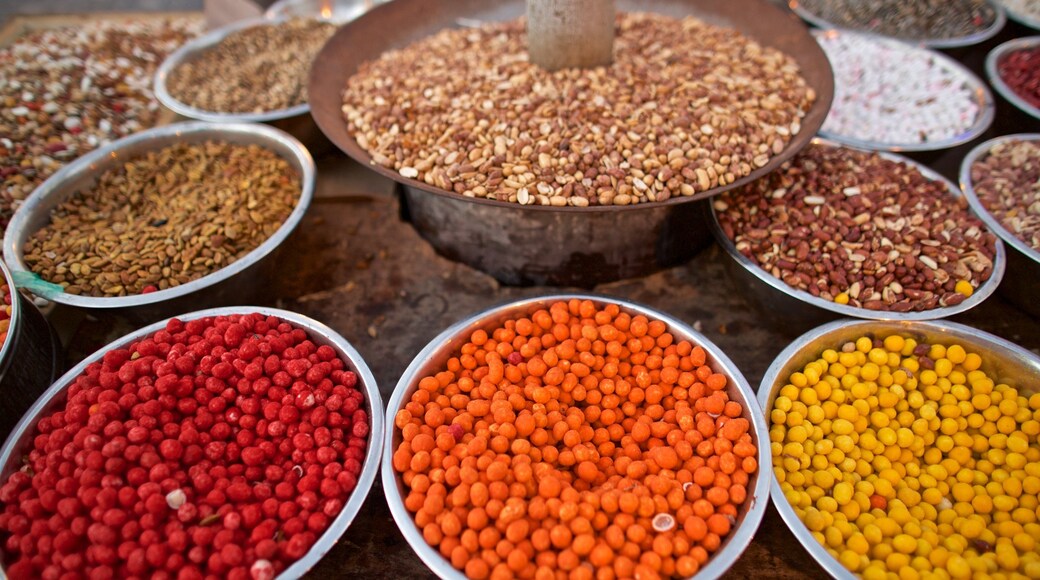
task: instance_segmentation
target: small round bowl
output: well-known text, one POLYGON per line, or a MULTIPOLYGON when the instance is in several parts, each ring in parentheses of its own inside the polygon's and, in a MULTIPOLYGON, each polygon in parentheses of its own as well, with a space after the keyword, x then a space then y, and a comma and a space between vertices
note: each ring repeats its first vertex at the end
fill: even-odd
MULTIPOLYGON (((771 425, 770 412, 773 402, 791 374, 819 357, 820 353, 828 348, 840 348, 843 343, 865 335, 883 338, 896 333, 913 337, 920 342, 947 345, 958 343, 979 353, 984 359, 982 370, 1000 377, 1003 382, 1030 392, 1037 392, 1037 378, 1040 374, 1040 356, 998 337, 961 324, 944 321, 915 322, 903 321, 862 321, 838 320, 816 328, 799 337, 779 354, 767 370, 758 391, 758 400, 765 413, 765 420, 771 425)), ((828 573, 838 580, 855 580, 859 577, 848 570, 813 537, 787 500, 776 477, 770 478, 772 501, 790 530, 809 553, 828 573)))
MULTIPOLYGON (((995 13, 994 20, 990 26, 975 33, 966 36, 947 38, 903 38, 883 36, 885 38, 891 38, 916 45, 937 49, 947 49, 967 47, 981 43, 995 36, 1005 26, 1007 18, 1003 6, 996 2, 989 2, 995 13)), ((786 3, 790 9, 809 24, 821 29, 829 29, 844 28, 818 16, 805 8, 799 0, 790 0, 786 3)), ((863 29, 852 29, 845 27, 845 29, 882 36, 863 29)))
POLYGON ((1040 30, 1040 16, 1033 16, 1010 9, 1005 2, 1001 0, 997 0, 997 3, 1000 4, 1007 16, 1007 18, 1022 25, 1033 29, 1040 30))
MULTIPOLYGON (((905 313, 875 310, 840 304, 814 296, 808 292, 794 288, 777 278, 737 250, 735 245, 722 230, 716 211, 711 207, 711 227, 717 241, 739 267, 730 269, 738 275, 751 296, 763 309, 796 323, 820 322, 827 318, 842 316, 875 320, 927 320, 946 317, 966 311, 980 304, 995 291, 1004 274, 1006 263, 1006 252, 1000 239, 996 240, 992 275, 973 294, 958 305, 905 313)), ((962 195, 960 189, 949 180, 926 166, 897 154, 876 152, 881 157, 915 167, 928 179, 944 183, 954 198, 962 195)), ((842 146, 817 137, 813 144, 831 146, 842 146)), ((867 150, 850 147, 850 149, 867 150)))
MULTIPOLYGON (((330 345, 358 376, 358 388, 364 395, 364 407, 370 418, 369 441, 356 487, 340 512, 307 553, 279 575, 278 580, 299 579, 326 554, 330 551, 345 532, 362 506, 376 478, 382 449, 383 425, 382 402, 375 379, 365 362, 353 346, 333 330, 321 323, 302 315, 283 310, 264 307, 241 306, 203 310, 175 317, 184 322, 210 317, 250 313, 258 313, 279 318, 307 332, 308 338, 317 345, 330 345)), ((9 476, 19 468, 23 457, 33 445, 34 428, 38 420, 45 415, 59 410, 66 402, 66 391, 91 363, 100 361, 105 353, 114 349, 123 348, 166 327, 167 320, 150 325, 117 339, 83 360, 55 382, 26 413, 0 451, 0 481, 6 482, 9 476)), ((4 571, 0 566, 0 577, 4 577, 4 571)))
POLYGON ((0 260, 0 273, 11 294, 11 311, 6 339, 0 346, 0 395, 5 403, 0 406, 0 442, 4 441, 20 418, 32 405, 62 370, 64 354, 61 344, 48 321, 31 301, 20 293, 6 264, 0 260))
POLYGON ((178 115, 191 119, 212 122, 285 122, 289 120, 309 118, 310 106, 306 103, 287 108, 257 113, 243 113, 211 111, 197 108, 182 102, 169 93, 167 81, 172 72, 182 64, 199 57, 203 53, 215 46, 232 33, 258 26, 273 26, 290 19, 285 17, 276 19, 258 18, 230 24, 212 31, 185 44, 168 56, 156 71, 154 79, 154 94, 161 104, 178 115))
POLYGON ((772 468, 765 421, 751 388, 737 367, 717 346, 683 322, 666 314, 635 303, 611 297, 576 294, 561 294, 527 299, 491 307, 453 325, 434 338, 411 362, 394 389, 386 413, 382 474, 383 488, 393 517, 407 541, 427 566, 440 578, 464 580, 465 576, 428 544, 404 505, 404 488, 392 465, 393 452, 401 442, 401 436, 394 424, 394 418, 417 389, 420 378, 438 370, 477 329, 491 329, 505 320, 530 314, 555 302, 573 299, 590 300, 598 305, 617 304, 622 311, 634 315, 639 314, 664 322, 677 341, 686 340, 705 349, 710 367, 728 377, 727 394, 744 407, 743 417, 749 420, 753 437, 758 449, 758 470, 749 482, 746 501, 740 508, 732 531, 708 562, 694 577, 700 580, 718 578, 735 562, 748 546, 763 517, 768 497, 768 478, 772 468))
POLYGON ((341 24, 353 20, 379 3, 390 0, 279 0, 268 8, 264 15, 267 19, 281 19, 291 17, 310 17, 341 24))
POLYGON ((1040 316, 1040 305, 1036 300, 1037 280, 1040 280, 1040 252, 1005 228, 991 212, 983 206, 974 189, 971 176, 971 169, 975 162, 985 157, 994 146, 1004 142, 1017 141, 1040 141, 1040 133, 1001 136, 982 143, 969 152, 962 163, 959 176, 960 184, 968 203, 981 220, 1011 248, 1007 256, 1009 274, 1001 285, 1001 293, 1025 310, 1036 316, 1040 316))
MULTIPOLYGON (((847 30, 830 29, 818 30, 811 31, 818 41, 822 37, 833 38, 839 35, 852 35, 870 39, 874 42, 891 44, 910 50, 927 51, 934 60, 944 64, 946 68, 959 72, 974 94, 974 99, 979 110, 974 123, 960 134, 948 139, 921 143, 892 143, 860 139, 856 137, 834 133, 821 128, 818 134, 822 137, 844 144, 868 150, 896 152, 923 152, 949 149, 969 142, 981 136, 992 124, 995 118, 996 109, 993 97, 986 85, 979 77, 958 61, 938 51, 909 45, 900 41, 872 34, 847 30)), ((836 96, 839 89, 836 85, 835 90, 836 96)))
POLYGON ((985 69, 989 82, 1000 95, 1022 112, 1036 120, 1040 120, 1040 108, 1035 107, 1023 99, 1004 82, 998 70, 1000 62, 1009 54, 1019 50, 1036 48, 1040 43, 1040 35, 1022 38, 1012 39, 997 46, 988 53, 985 63, 985 69))
POLYGON ((58 171, 36 189, 13 216, 4 236, 4 256, 18 284, 49 300, 70 306, 91 309, 122 309, 139 318, 153 320, 188 310, 198 303, 198 296, 189 296, 204 289, 211 292, 215 302, 244 300, 251 291, 264 285, 251 278, 262 273, 261 268, 298 225, 311 203, 316 173, 314 162, 306 148, 296 139, 280 130, 260 124, 187 122, 156 127, 116 141, 78 158, 58 171), (301 188, 296 206, 287 219, 270 238, 240 259, 203 277, 178 286, 146 294, 116 297, 97 297, 68 294, 55 284, 38 282, 23 260, 23 246, 33 234, 48 223, 52 209, 82 190, 93 186, 98 176, 144 153, 182 142, 196 143, 217 140, 239 144, 257 144, 278 153, 300 176, 301 188))

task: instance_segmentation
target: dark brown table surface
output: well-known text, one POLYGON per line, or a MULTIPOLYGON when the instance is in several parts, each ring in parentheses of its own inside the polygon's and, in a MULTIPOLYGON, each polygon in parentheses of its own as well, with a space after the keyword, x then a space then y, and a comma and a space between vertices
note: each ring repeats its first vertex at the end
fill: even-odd
MULTIPOLYGON (((518 298, 585 289, 537 287, 503 287, 487 275, 439 256, 403 218, 393 185, 337 154, 328 153, 319 160, 319 185, 313 205, 281 256, 283 276, 273 281, 266 304, 300 312, 333 327, 360 351, 376 377, 385 405, 405 368, 426 343, 449 325, 483 308, 518 298)), ((588 290, 641 303, 669 313, 699 329, 731 358, 755 388, 777 353, 812 325, 770 326, 745 296, 746 289, 735 286, 727 273, 728 256, 714 242, 684 265, 641 278, 601 285, 588 290)), ((343 538, 308 576, 315 579, 347 575, 411 578, 432 576, 405 541, 390 515, 378 478, 362 509, 343 538)), ((729 578, 791 578, 826 577, 771 506, 751 545, 725 577, 729 578)), ((998 292, 977 308, 954 319, 1040 352, 1040 324, 1002 299, 998 292)), ((70 363, 103 346, 108 341, 133 328, 125 320, 87 318, 78 312, 57 311, 51 317, 69 348, 70 363)))
MULTIPOLYGON (((404 219, 393 185, 331 151, 319 157, 319 187, 311 209, 281 255, 281 277, 270 281, 269 295, 263 304, 289 309, 320 320, 340 333, 360 351, 376 377, 385 404, 405 368, 427 342, 452 323, 486 307, 519 298, 579 289, 536 287, 504 287, 485 274, 438 256, 404 219)), ((639 279, 625 280, 582 290, 632 300, 669 313, 699 329, 734 361, 755 388, 774 357, 791 341, 812 326, 808 324, 770 325, 746 297, 746 289, 736 286, 727 275, 727 255, 713 243, 686 264, 639 279)), ((309 574, 310 579, 347 576, 417 578, 433 576, 407 544, 390 515, 378 478, 362 509, 345 535, 309 574)), ((725 578, 812 578, 828 576, 803 549, 771 505, 752 543, 725 578)), ((999 336, 1040 353, 1040 323, 1004 300, 998 292, 979 307, 952 319, 999 336)), ((72 363, 133 328, 126 320, 89 318, 81 313, 58 309, 50 318, 61 334, 72 363)), ((995 40, 955 56, 980 73, 982 55, 999 41, 1029 32, 1011 26, 995 40)), ((952 178, 964 148, 948 152, 918 156, 952 178)), ((1011 129, 1024 131, 998 102, 998 125, 983 138, 1011 129)))

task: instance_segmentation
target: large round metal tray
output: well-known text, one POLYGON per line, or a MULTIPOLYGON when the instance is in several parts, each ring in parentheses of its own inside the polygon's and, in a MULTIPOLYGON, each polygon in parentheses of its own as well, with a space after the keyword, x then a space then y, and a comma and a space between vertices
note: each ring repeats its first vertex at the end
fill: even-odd
POLYGON ((552 207, 532 206, 466 197, 402 177, 398 172, 376 165, 350 134, 341 111, 343 89, 361 64, 447 28, 473 23, 514 19, 525 13, 524 0, 396 0, 376 7, 340 28, 317 56, 311 70, 309 94, 312 115, 325 135, 350 157, 404 186, 412 219, 420 233, 441 253, 488 272, 503 282, 514 284, 554 284, 587 286, 604 281, 639 275, 691 258, 694 244, 690 230, 703 230, 702 219, 689 203, 751 182, 772 171, 808 144, 824 121, 833 95, 833 75, 825 55, 798 18, 765 0, 617 0, 618 10, 654 12, 676 17, 695 16, 712 24, 731 27, 760 43, 791 55, 799 64, 803 76, 818 98, 801 123, 801 132, 767 165, 728 185, 689 196, 633 206, 552 207))

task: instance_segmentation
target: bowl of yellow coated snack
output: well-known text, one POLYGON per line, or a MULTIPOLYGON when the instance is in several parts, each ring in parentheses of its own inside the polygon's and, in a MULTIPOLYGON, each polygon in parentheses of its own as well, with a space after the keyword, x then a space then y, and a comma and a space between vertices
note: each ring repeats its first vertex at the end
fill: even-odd
POLYGON ((838 321, 820 326, 797 339, 775 359, 763 379, 758 395, 769 427, 774 471, 771 494, 776 507, 793 533, 821 566, 836 578, 930 577, 975 578, 999 572, 1010 577, 1040 578, 1040 356, 998 337, 954 322, 838 321))

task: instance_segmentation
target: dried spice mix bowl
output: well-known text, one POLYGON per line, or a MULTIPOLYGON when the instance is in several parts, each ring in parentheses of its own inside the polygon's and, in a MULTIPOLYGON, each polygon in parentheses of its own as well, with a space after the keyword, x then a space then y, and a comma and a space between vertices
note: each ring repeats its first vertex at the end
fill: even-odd
MULTIPOLYGON (((1019 439, 1033 458, 1026 469, 1035 474, 1036 435, 1025 435, 1019 428, 1040 416, 1040 356, 1001 338, 964 325, 943 321, 854 321, 841 319, 816 328, 796 339, 779 354, 767 370, 757 393, 774 445, 774 475, 771 479, 771 499, 792 533, 816 561, 833 577, 843 580, 865 577, 866 561, 885 563, 885 554, 893 554, 896 565, 915 556, 906 539, 928 543, 927 553, 945 552, 948 557, 925 558, 929 567, 946 567, 951 576, 968 578, 978 574, 980 556, 994 557, 991 541, 966 539, 963 533, 978 539, 965 525, 934 535, 936 521, 921 521, 922 509, 927 520, 951 507, 959 520, 983 525, 984 534, 1003 534, 995 520, 988 529, 979 517, 996 520, 982 502, 998 483, 974 465, 985 462, 985 450, 973 455, 964 438, 979 440, 978 418, 990 427, 1001 424, 1000 437, 1019 439), (954 426, 965 417, 953 418, 949 412, 950 399, 972 407, 971 428, 958 429, 954 426), (962 495, 963 480, 954 476, 957 470, 984 476, 974 480, 977 502, 962 495), (833 419, 808 419, 832 404, 837 412, 833 419), (793 414, 805 419, 800 428, 810 430, 811 441, 797 442, 802 437, 793 414), (997 410, 997 395, 1006 395, 999 409, 1022 411, 1017 420, 997 410), (883 378, 875 382, 861 376, 867 366, 869 375, 880 367, 883 378), (910 460, 891 460, 896 450, 914 453, 910 460), (863 366, 848 367, 846 357, 869 359, 863 366), (892 355, 904 366, 897 368, 879 361, 892 355), (907 469, 906 478, 891 481, 892 470, 907 469), (952 438, 957 449, 948 456, 945 442, 952 438), (817 479, 826 486, 810 492, 817 479), (856 465, 837 468, 846 458, 856 465), (873 463, 863 455, 873 447, 873 463), (855 425, 869 416, 867 428, 855 425), (879 526, 886 530, 880 538, 874 535, 879 526), (908 432, 914 442, 903 448, 908 432), (934 476, 949 473, 939 484, 934 476), (935 370, 928 369, 926 360, 935 362, 935 370), (934 446, 941 437, 943 452, 934 446), (899 400, 889 409, 891 395, 899 400), (993 398, 992 411, 983 411, 993 398), (922 363, 914 369, 910 358, 922 363), (922 500, 913 507, 905 501, 922 500), (942 414, 930 413, 942 405, 942 414), (911 429, 902 426, 912 418, 911 429), (795 455, 800 444, 805 452, 795 455), (839 380, 842 370, 850 371, 839 380)), ((1025 562, 1021 548, 1012 548, 1020 553, 1011 560, 1021 574, 1025 562)), ((1005 549, 1014 546, 1008 537, 998 537, 1002 563, 1005 549)), ((995 474, 1012 468, 997 464, 995 474)))
POLYGON ((300 142, 281 130, 258 124, 188 122, 149 129, 100 148, 68 164, 35 190, 17 212, 4 235, 4 254, 18 285, 48 300, 78 308, 120 311, 140 321, 151 321, 191 309, 202 297, 210 305, 242 304, 261 292, 274 272, 275 253, 301 221, 313 197, 315 170, 313 159, 300 142), (91 283, 91 290, 73 294, 53 282, 67 276, 66 284, 91 283), (35 251, 36 267, 46 269, 49 282, 26 260, 29 243, 44 245, 35 251), (162 279, 150 288, 132 289, 157 276, 162 279), (37 237, 43 227, 60 232, 58 236, 37 237), (63 246, 74 238, 84 245, 70 248, 63 246), (106 223, 111 216, 120 216, 126 223, 106 223), (63 249, 60 257, 47 243, 63 249), (61 208, 60 222, 51 219, 61 208), (164 174, 148 178, 150 171, 164 174), (134 186, 129 193, 120 188, 134 186))
MULTIPOLYGON (((986 58, 985 65, 986 74, 990 83, 1004 101, 1013 107, 1011 118, 1018 122, 1013 125, 1015 130, 1020 131, 1024 128, 1034 130, 1040 127, 1040 108, 1028 101, 1011 87, 1003 75, 1002 68, 1009 57, 1016 53, 1023 52, 1035 52, 1040 49, 1040 35, 1029 37, 1012 39, 997 46, 990 51, 986 58)), ((1034 56, 1029 77, 1021 79, 1023 86, 1015 88, 1030 90, 1024 87, 1033 86, 1034 95, 1036 91, 1035 84, 1036 79, 1040 77, 1040 60, 1034 56)))
MULTIPOLYGON (((973 149, 964 159, 960 173, 960 183, 965 197, 975 212, 1010 248, 1007 254, 1007 272, 1000 286, 1000 293, 1024 310, 1036 316, 1040 316, 1040 306, 1037 301, 1037 292, 1040 281, 1040 250, 1023 238, 1029 227, 1035 228, 1040 216, 1040 198, 1038 192, 1036 175, 1040 165, 1040 133, 1002 136, 985 142, 973 149), (1006 172, 997 182, 987 179, 986 192, 1001 199, 983 201, 980 197, 980 184, 973 175, 976 170, 985 168, 981 162, 990 159, 995 146, 1009 147, 1017 143, 1032 144, 1032 154, 1020 159, 1014 153, 1005 153, 1009 171, 1019 179, 1012 182, 1006 172), (1010 229, 1014 227, 1007 218, 1012 216, 1023 228, 1018 235, 1010 229), (1004 191, 993 191, 994 186, 1002 185, 1004 191), (998 203, 1011 204, 1002 208, 998 203), (1003 213, 1005 217, 998 217, 998 213, 1003 213), (1018 168, 1014 163, 1022 163, 1018 168)), ((1035 239, 1038 235, 1034 230, 1031 235, 1035 239)))
POLYGON ((717 579, 744 553, 764 514, 770 466, 765 424, 752 390, 730 359, 702 335, 675 318, 643 306, 611 297, 568 294, 527 299, 492 307, 454 324, 435 338, 410 362, 388 403, 382 481, 391 513, 409 544, 432 571, 442 578, 476 577, 504 566, 515 573, 535 567, 612 567, 622 576, 633 573, 608 545, 625 541, 625 517, 650 541, 691 553, 674 553, 675 575, 717 579), (713 446, 726 458, 724 439, 729 424, 746 428, 725 460, 714 455, 713 446), (620 346, 629 332, 640 345, 669 344, 658 356, 656 348, 639 353, 620 346), (665 375, 674 363, 684 370, 676 383, 665 375), (492 386, 498 372, 513 386, 492 386), (724 482, 734 481, 730 494, 720 493, 724 482), (744 463, 724 466, 738 452, 744 463), (486 550, 470 554, 477 539, 486 550), (715 477, 706 463, 723 469, 715 477), (444 471, 444 481, 426 473, 444 471), (497 549, 499 562, 487 563, 497 549), (445 467, 428 463, 431 457, 445 467))
MULTIPOLYGON (((186 102, 172 90, 171 77, 186 67, 191 67, 220 46, 229 37, 255 28, 283 26, 293 18, 290 14, 274 18, 258 18, 230 24, 212 31, 185 44, 166 58, 155 72, 154 91, 157 99, 166 108, 182 118, 212 122, 256 122, 265 123, 281 129, 296 137, 309 147, 319 148, 328 145, 310 115, 310 107, 306 100, 294 105, 235 112, 206 108, 186 102)), ((299 55, 287 56, 283 62, 273 60, 290 53, 286 46, 247 46, 236 47, 244 53, 223 63, 227 66, 235 66, 235 62, 245 58, 262 59, 266 62, 256 64, 258 77, 249 80, 244 88, 261 103, 267 98, 275 82, 288 82, 281 76, 266 82, 260 75, 273 73, 291 66, 299 66, 299 87, 284 87, 293 94, 287 97, 283 94, 274 95, 281 100, 293 97, 306 89, 307 63, 298 62, 299 55)), ((231 95, 237 87, 237 82, 220 76, 212 76, 213 81, 199 80, 195 85, 211 82, 207 90, 195 96, 209 102, 221 99, 221 95, 231 95)), ((324 26, 335 27, 332 23, 321 20, 314 20, 324 26)))
POLYGON ((980 44, 996 35, 1005 26, 1007 17, 1003 8, 998 2, 988 0, 788 0, 788 6, 807 22, 821 29, 837 28, 873 34, 935 49, 958 49, 980 44))
MULTIPOLYGON (((454 29, 513 21, 524 14, 526 4, 519 0, 451 0, 431 4, 422 0, 397 0, 379 5, 340 28, 315 60, 310 80, 312 114, 327 137, 353 159, 401 185, 412 224, 439 253, 479 269, 508 284, 583 286, 645 274, 686 261, 708 241, 698 200, 765 175, 808 143, 825 118, 833 91, 832 73, 821 50, 795 16, 761 0, 686 2, 659 0, 651 2, 618 1, 618 13, 642 12, 644 18, 698 18, 707 24, 732 28, 763 47, 780 50, 796 62, 808 88, 814 92, 815 100, 796 124, 779 128, 790 137, 761 165, 751 165, 756 154, 742 160, 753 170, 719 187, 705 168, 689 164, 684 188, 673 184, 667 197, 633 205, 629 200, 679 177, 683 167, 661 174, 667 163, 645 166, 654 183, 636 182, 618 161, 599 162, 597 179, 617 180, 617 195, 591 177, 545 157, 515 168, 536 177, 541 189, 532 181, 508 194, 489 181, 485 191, 454 191, 455 184, 439 181, 414 167, 396 168, 378 163, 349 130, 344 99, 348 81, 385 55, 454 29)), ((446 96, 436 97, 465 68, 431 56, 421 59, 422 66, 441 67, 426 74, 409 73, 420 83, 429 82, 432 74, 445 75, 426 94, 407 99, 385 98, 382 106, 400 108, 406 115, 423 115, 431 110, 480 115, 490 128, 502 128, 485 107, 503 99, 497 95, 477 104, 463 94, 457 107, 446 96)), ((469 130, 463 119, 436 126, 429 134, 472 135, 477 146, 496 148, 505 160, 524 153, 519 137, 497 141, 469 130)), ((577 114, 563 107, 597 107, 604 98, 538 95, 560 124, 577 114)), ((582 164, 609 157, 615 146, 601 154, 590 146, 580 146, 561 143, 541 152, 548 157, 573 155, 582 164)), ((602 118, 644 118, 649 122, 669 123, 678 119, 679 112, 653 114, 652 107, 666 105, 639 96, 646 109, 602 118)), ((431 143, 424 154, 443 157, 443 163, 460 163, 461 176, 471 173, 464 165, 476 161, 476 148, 451 156, 446 148, 431 143)), ((380 131, 368 144, 392 138, 415 126, 412 121, 380 131)), ((630 47, 655 36, 629 27, 630 47)), ((391 113, 357 109, 359 117, 387 120, 391 113)), ((530 136, 560 137, 548 121, 530 136)), ((512 60, 484 78, 508 78, 512 60)), ((623 138, 640 140, 648 133, 645 126, 642 134, 626 131, 623 138)), ((720 44, 732 42, 734 34, 715 34, 720 44)), ((681 89, 660 89, 657 95, 680 95, 681 89)), ((514 48, 517 29, 513 27, 506 43, 514 48)), ((697 148, 700 137, 691 137, 685 145, 697 148)), ((648 159, 671 153, 675 149, 647 154, 648 159)), ((626 87, 649 86, 634 81, 621 83, 626 87)), ((722 162, 723 152, 706 152, 722 162)), ((683 84, 673 79, 657 79, 662 83, 683 84)), ((686 39, 707 37, 687 32, 686 39)), ((403 55, 422 55, 423 51, 414 50, 403 55)), ((785 104, 799 102, 793 95, 785 104)), ((494 34, 477 29, 474 34, 494 34)))
POLYGON ((861 150, 818 139, 795 160, 752 188, 713 199, 712 226, 716 239, 731 258, 730 273, 764 315, 775 323, 804 327, 841 316, 881 320, 925 320, 951 316, 977 306, 996 290, 1006 268, 1006 255, 1002 240, 987 232, 965 203, 961 212, 947 210, 963 197, 955 184, 921 164, 895 154, 861 150), (894 173, 887 179, 867 181, 867 171, 894 173), (913 180, 919 200, 909 198, 908 185, 913 180), (823 219, 816 219, 823 207, 837 207, 823 219), (865 197, 877 191, 886 192, 879 201, 865 197), (726 213, 736 223, 724 224, 719 212, 726 213), (979 251, 993 242, 991 258, 979 251), (941 218, 945 221, 927 227, 924 220, 941 218), (944 223, 954 218, 963 221, 958 226, 944 223), (741 249, 761 256, 755 261, 741 249), (731 236, 740 236, 741 250, 731 236), (903 206, 903 215, 892 210, 903 206), (806 188, 819 183, 817 191, 806 188), (942 201, 947 194, 951 205, 942 201), (945 247, 958 240, 960 245, 945 247))
POLYGON ((0 348, 0 396, 4 401, 0 408, 0 442, 4 441, 20 418, 55 379, 62 370, 64 354, 59 340, 46 319, 33 303, 18 291, 6 263, 0 262, 4 290, 3 301, 0 306, 5 309, 5 315, 0 322, 3 326, 0 348))
MULTIPOLYGON (((122 570, 129 576, 129 566, 148 566, 142 573, 159 570, 169 565, 168 556, 181 555, 182 567, 198 569, 215 564, 211 556, 201 564, 188 561, 182 540, 209 550, 211 545, 202 538, 185 540, 184 529, 209 527, 216 533, 234 519, 232 541, 240 550, 230 548, 234 561, 224 558, 222 575, 235 566, 252 568, 254 563, 248 559, 263 556, 272 560, 283 558, 285 567, 277 577, 284 580, 303 577, 341 538, 364 503, 378 471, 383 435, 383 407, 375 379, 359 353, 344 339, 329 327, 300 314, 266 307, 241 306, 204 310, 185 314, 147 326, 118 339, 88 357, 64 375, 48 389, 24 416, 0 452, 0 486, 6 489, 15 474, 20 471, 34 478, 33 485, 55 486, 55 480, 40 479, 47 474, 40 464, 32 462, 39 453, 35 448, 62 429, 55 418, 64 412, 66 426, 78 420, 74 407, 84 405, 94 397, 101 401, 88 416, 103 415, 109 422, 99 424, 106 429, 101 453, 112 453, 108 445, 120 445, 129 449, 140 445, 141 459, 130 455, 121 463, 108 459, 101 471, 130 467, 152 454, 169 475, 163 482, 159 497, 167 496, 160 506, 152 506, 147 513, 156 521, 181 523, 180 531, 171 531, 159 537, 156 529, 138 526, 139 533, 126 538, 127 528, 122 524, 123 538, 115 542, 151 542, 167 548, 161 565, 142 558, 137 561, 114 554, 109 571, 122 570), (314 528, 297 527, 288 513, 263 512, 258 520, 246 513, 259 507, 279 482, 292 481, 292 495, 287 498, 279 496, 277 502, 281 506, 304 501, 304 495, 318 494, 317 507, 296 507, 320 516, 314 528), (259 469, 259 474, 245 491, 226 488, 228 498, 214 506, 214 492, 203 492, 204 486, 212 488, 217 478, 226 477, 235 485, 235 470, 244 466, 246 470, 259 469), (319 358, 298 378, 288 378, 296 385, 282 387, 283 382, 266 361, 285 357, 280 363, 297 363, 311 359, 312 354, 319 358), (179 381, 163 387, 164 376, 176 377, 185 371, 201 377, 205 386, 195 388, 194 396, 178 397, 165 389, 181 389, 179 381), (114 389, 104 375, 121 377, 138 360, 149 361, 149 369, 133 368, 140 381, 129 384, 136 389, 132 395, 114 389), (302 529, 312 530, 309 550, 297 556, 285 556, 286 542, 302 529), (313 476, 315 466, 319 467, 318 482, 337 482, 340 474, 352 470, 351 489, 326 485, 297 493, 297 484, 311 489, 307 479, 313 476), (260 424, 267 425, 266 437, 281 439, 272 456, 258 436, 248 441, 239 438, 241 432, 254 433, 260 424), (276 433, 271 425, 278 424, 283 417, 287 420, 281 427, 309 419, 311 429, 288 436, 285 431, 276 433), (134 429, 152 430, 161 427, 164 440, 140 443, 134 429), (312 381, 309 372, 335 360, 341 361, 341 371, 334 371, 312 381), (279 406, 268 398, 277 389, 296 397, 298 403, 279 406), (214 472, 197 472, 190 466, 212 465, 222 464, 229 475, 223 476, 214 472), (211 353, 218 349, 224 352, 215 365, 211 355, 192 357, 200 344, 211 353), (275 348, 278 341, 294 345, 283 353, 263 355, 264 348, 275 348), (189 344, 187 335, 215 330, 217 335, 189 344), (136 421, 138 425, 110 432, 112 423, 136 421), (269 548, 258 545, 275 536, 276 554, 267 556, 269 548), (343 440, 322 441, 325 435, 333 436, 340 427, 344 430, 343 440), (368 433, 355 432, 353 423, 364 420, 368 433), (254 375, 246 362, 255 354, 254 363, 262 368, 254 375), (252 532, 272 523, 279 529, 257 534, 252 532), (235 324, 248 327, 246 333, 232 336, 235 324), (185 406, 186 401, 194 403, 207 393, 209 403, 185 406), (275 457, 280 462, 298 451, 300 456, 275 466, 275 457), (220 453, 206 451, 219 441, 227 444, 218 446, 220 453), (202 415, 208 415, 211 428, 204 428, 202 415), (252 323, 246 324, 235 316, 252 317, 252 323), (171 362, 162 354, 164 349, 174 354, 171 362), (203 457, 197 462, 186 458, 195 453, 203 457), (150 414, 148 406, 156 404, 161 410, 150 414), (156 419, 150 426, 146 424, 144 414, 156 419), (214 381, 225 386, 213 394, 214 381), (230 433, 226 438, 216 435, 220 429, 230 433), (211 526, 212 522, 223 518, 224 525, 211 526), (147 396, 148 389, 154 398, 139 399, 137 395, 147 396), (273 420, 267 417, 272 405, 275 411, 273 420), (179 499, 170 486, 182 490, 179 499), (309 340, 308 355, 300 356, 309 340), (227 405, 212 405, 221 398, 227 405), (222 507, 218 515, 205 515, 222 507), (319 409, 325 412, 319 420, 316 414, 319 409), (169 430, 168 424, 181 427, 177 430, 169 430), (291 466, 293 462, 300 466, 302 473, 291 466), (330 422, 337 415, 338 427, 330 422), (266 494, 256 490, 266 485, 266 494), (290 360, 290 349, 298 358, 290 360), (189 366, 181 358, 193 359, 189 366), (295 437, 307 432, 302 441, 295 437), (203 433, 211 439, 204 444, 203 433), (294 411, 286 417, 282 410, 294 411), (340 469, 326 467, 338 463, 340 469), (86 392, 87 402, 80 399, 86 392), (255 353, 245 354, 250 347, 255 353), (201 526, 195 523, 205 518, 201 526)), ((150 485, 160 487, 160 483, 124 483, 138 481, 132 468, 122 475, 99 474, 94 486, 104 479, 107 484, 132 491, 139 486, 143 490, 150 485)), ((12 553, 6 549, 0 556, 0 575, 16 578, 12 553)), ((97 437, 98 429, 83 439, 68 437, 67 447, 83 449, 94 444, 86 439, 97 437)), ((0 516, 0 523, 8 538, 10 516, 0 516)), ((135 523, 143 512, 130 511, 130 523, 135 523)), ((144 471, 146 481, 156 473, 154 465, 150 471, 144 471)), ((90 531, 92 540, 97 526, 112 530, 99 522, 90 531)), ((256 577, 274 578, 274 572, 268 568, 268 576, 252 574, 256 577)), ((222 555, 228 550, 213 550, 213 556, 222 555)), ((280 373, 296 372, 283 365, 280 373)), ((88 430, 98 426, 88 419, 88 430)), ((126 500, 137 501, 138 493, 126 500)), ((30 500, 40 506, 39 498, 30 500)), ((22 491, 26 482, 17 484, 22 491)), ((105 567, 95 562, 93 567, 105 567)))

